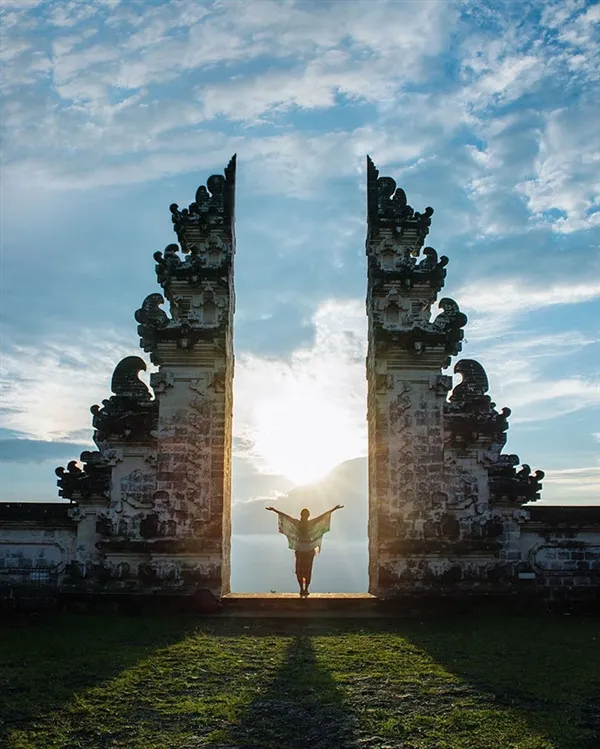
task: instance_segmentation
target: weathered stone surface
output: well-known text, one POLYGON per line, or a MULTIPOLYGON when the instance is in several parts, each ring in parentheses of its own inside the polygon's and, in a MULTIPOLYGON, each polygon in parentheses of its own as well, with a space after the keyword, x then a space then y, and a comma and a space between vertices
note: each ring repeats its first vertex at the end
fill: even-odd
POLYGON ((83 464, 83 468, 78 467, 77 461, 69 461, 67 468, 59 467, 54 471, 58 477, 59 496, 65 499, 78 500, 87 500, 94 496, 101 498, 108 498, 110 490, 111 467, 108 460, 98 451, 85 451, 81 453, 80 459, 83 464))
MULTIPOLYGON (((189 593, 208 589, 218 596, 229 590, 232 386, 233 370, 232 332, 234 303, 233 260, 235 249, 234 218, 235 156, 222 175, 213 175, 197 192, 195 202, 182 212, 175 206, 170 207, 183 258, 177 245, 169 245, 163 253, 155 253, 157 276, 165 294, 150 293, 135 314, 142 347, 160 369, 151 376, 154 397, 138 375, 147 368, 144 359, 129 355, 116 366, 111 385, 113 396, 91 409, 98 451, 86 451, 81 455, 82 467, 76 460, 56 470, 60 496, 74 501, 61 511, 70 524, 60 532, 69 534, 71 546, 60 565, 63 587, 84 590, 171 590, 189 593)), ((31 525, 31 511, 21 515, 31 525)), ((0 560, 13 559, 7 552, 0 560)))
POLYGON ((486 373, 482 366, 474 360, 465 359, 458 361, 454 368, 454 372, 462 376, 462 380, 453 390, 445 407, 445 418, 446 440, 454 447, 468 447, 479 446, 483 448, 495 446, 499 451, 506 442, 506 432, 508 428, 508 421, 511 411, 506 407, 499 413, 487 393, 489 387, 486 373))
POLYGON ((438 260, 436 251, 427 247, 420 258, 421 248, 430 226, 431 210, 419 215, 407 206, 405 193, 389 178, 382 178, 369 158, 367 168, 368 229, 366 247, 368 262, 367 311, 369 318, 368 378, 370 591, 383 599, 413 591, 460 590, 496 590, 515 581, 522 555, 519 549, 519 518, 514 508, 539 497, 543 472, 532 473, 528 465, 517 471, 518 457, 502 456, 510 412, 507 407, 498 412, 488 393, 488 381, 482 365, 472 360, 462 360, 454 368, 463 378, 446 399, 452 383, 441 371, 462 348, 463 329, 468 320, 454 300, 445 297, 438 302, 442 312, 431 322, 431 311, 444 282, 448 258, 438 260))
POLYGON ((130 356, 123 359, 114 370, 111 386, 114 395, 102 402, 102 407, 95 405, 90 408, 93 415, 94 439, 97 445, 107 451, 111 445, 123 442, 133 443, 134 442, 144 443, 154 440, 152 433, 156 430, 158 419, 158 404, 152 397, 147 387, 138 377, 139 372, 147 370, 146 364, 140 357, 130 356))

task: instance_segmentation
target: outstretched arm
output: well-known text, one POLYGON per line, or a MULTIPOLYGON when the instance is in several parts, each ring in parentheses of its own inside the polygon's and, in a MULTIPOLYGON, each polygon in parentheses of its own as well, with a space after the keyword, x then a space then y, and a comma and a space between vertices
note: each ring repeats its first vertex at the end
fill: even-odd
POLYGON ((338 504, 329 510, 314 518, 314 520, 319 520, 323 518, 327 515, 335 511, 344 507, 343 505, 338 504))
POLYGON ((265 508, 266 510, 275 512, 276 513, 291 520, 295 519, 285 513, 271 506, 265 508))

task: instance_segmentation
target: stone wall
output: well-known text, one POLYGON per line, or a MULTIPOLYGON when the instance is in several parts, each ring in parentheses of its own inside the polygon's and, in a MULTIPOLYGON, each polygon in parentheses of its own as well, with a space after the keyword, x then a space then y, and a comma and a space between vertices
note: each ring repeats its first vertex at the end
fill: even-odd
POLYGON ((69 516, 70 503, 0 503, 0 599, 6 597, 14 587, 25 585, 37 587, 57 587, 63 580, 69 565, 75 557, 76 547, 76 524, 69 516))
POLYGON ((553 603, 564 606, 577 602, 600 606, 600 506, 564 506, 540 505, 529 509, 528 519, 521 524, 520 550, 523 561, 521 577, 531 580, 531 585, 536 594, 553 603))

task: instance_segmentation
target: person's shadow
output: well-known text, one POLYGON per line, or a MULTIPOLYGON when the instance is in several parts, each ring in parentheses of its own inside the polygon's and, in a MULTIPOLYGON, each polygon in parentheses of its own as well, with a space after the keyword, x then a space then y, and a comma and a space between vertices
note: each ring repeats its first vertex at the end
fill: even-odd
POLYGON ((295 747, 299 749, 326 749, 356 746, 356 718, 344 704, 343 696, 328 669, 318 662, 310 637, 297 635, 288 647, 281 667, 271 684, 253 700, 238 722, 228 732, 227 740, 240 749, 295 747))

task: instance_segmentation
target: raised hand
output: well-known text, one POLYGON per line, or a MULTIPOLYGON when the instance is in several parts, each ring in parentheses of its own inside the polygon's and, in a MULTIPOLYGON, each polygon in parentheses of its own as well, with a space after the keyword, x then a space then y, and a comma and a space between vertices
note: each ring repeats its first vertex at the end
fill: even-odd
POLYGON ((271 506, 264 508, 269 511, 272 511, 276 512, 275 508, 271 506))

